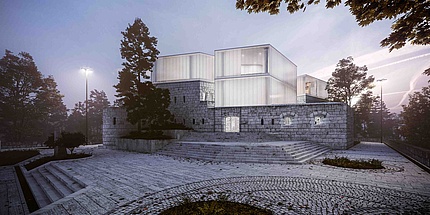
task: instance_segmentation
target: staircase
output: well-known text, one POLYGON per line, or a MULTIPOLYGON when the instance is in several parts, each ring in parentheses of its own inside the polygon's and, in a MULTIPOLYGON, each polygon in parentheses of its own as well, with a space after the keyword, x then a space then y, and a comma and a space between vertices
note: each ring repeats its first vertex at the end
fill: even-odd
POLYGON ((207 161, 222 162, 254 163, 277 164, 300 164, 330 151, 328 147, 303 141, 290 142, 284 141, 258 143, 218 142, 213 143, 209 142, 190 142, 180 141, 182 142, 171 143, 161 150, 157 152, 157 154, 175 157, 187 158, 207 161))
POLYGON ((181 141, 194 142, 267 142, 280 141, 281 139, 266 133, 262 132, 205 132, 197 132, 191 131, 184 134, 180 139, 181 141))
POLYGON ((48 164, 41 166, 30 171, 25 173, 25 176, 27 181, 39 207, 40 208, 50 204, 71 194, 85 187, 86 185, 52 163, 48 163, 48 164))

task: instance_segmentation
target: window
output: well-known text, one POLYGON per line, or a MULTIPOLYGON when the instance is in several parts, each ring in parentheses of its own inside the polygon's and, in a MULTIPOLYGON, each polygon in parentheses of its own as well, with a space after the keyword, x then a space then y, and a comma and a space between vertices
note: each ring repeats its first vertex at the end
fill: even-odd
POLYGON ((311 93, 311 89, 312 83, 310 82, 306 82, 305 85, 305 94, 310 94, 311 93))
POLYGON ((274 126, 275 121, 273 118, 271 121, 272 126, 273 124, 274 126))
POLYGON ((175 98, 174 96, 174 102, 176 105, 177 100, 176 96, 175 98))
POLYGON ((193 119, 193 124, 195 124, 195 119, 193 119))
POLYGON ((291 117, 285 117, 283 118, 284 120, 284 125, 291 125, 292 124, 292 120, 291 117))
POLYGON ((183 103, 187 102, 186 101, 185 96, 183 96, 183 103))
POLYGON ((314 120, 314 124, 317 125, 321 124, 322 123, 322 119, 321 116, 315 116, 314 120))
POLYGON ((185 126, 186 122, 185 119, 183 119, 183 123, 185 126))
POLYGON ((202 122, 203 125, 205 122, 203 117, 202 122))
POLYGON ((234 117, 234 116, 232 117, 225 117, 224 120, 224 132, 240 132, 240 126, 239 121, 240 123, 240 118, 238 117, 234 117))
POLYGON ((262 117, 261 121, 261 125, 264 125, 264 119, 262 117))
POLYGON ((113 117, 113 125, 116 125, 116 117, 113 117))

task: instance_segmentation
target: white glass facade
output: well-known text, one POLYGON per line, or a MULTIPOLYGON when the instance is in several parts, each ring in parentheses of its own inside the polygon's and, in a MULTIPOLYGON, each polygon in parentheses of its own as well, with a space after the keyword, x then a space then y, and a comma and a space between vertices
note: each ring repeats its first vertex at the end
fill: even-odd
POLYGON ((325 89, 327 84, 328 83, 324 81, 308 75, 302 75, 298 77, 297 78, 297 95, 308 95, 324 99, 328 97, 327 89, 326 91, 325 89))
POLYGON ((152 82, 169 82, 191 80, 195 80, 214 81, 214 58, 212 55, 201 53, 193 53, 189 54, 185 54, 159 57, 155 64, 154 72, 151 75, 152 82))
POLYGON ((240 106, 264 105, 279 104, 296 103, 297 93, 296 94, 297 85, 296 81, 297 67, 290 61, 270 45, 257 46, 222 50, 215 51, 215 107, 240 106))

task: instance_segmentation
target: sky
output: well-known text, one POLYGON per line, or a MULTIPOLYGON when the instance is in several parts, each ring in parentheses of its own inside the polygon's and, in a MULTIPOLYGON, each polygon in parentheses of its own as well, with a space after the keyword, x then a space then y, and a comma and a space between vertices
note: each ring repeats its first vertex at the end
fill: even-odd
MULTIPOLYGON (((1 0, 0 5, 0 48, 2 57, 6 48, 16 54, 22 51, 30 53, 33 57, 38 68, 44 76, 53 75, 64 98, 64 102, 68 108, 73 108, 74 104, 85 99, 85 78, 80 69, 88 66, 94 71, 89 77, 89 89, 102 90, 106 92, 110 101, 115 100, 115 91, 113 87, 117 82, 117 72, 123 67, 119 49, 123 31, 138 17, 149 27, 151 35, 158 39, 159 56, 193 52, 202 52, 213 54, 213 50, 261 44, 271 44, 298 66, 298 75, 309 74, 324 80, 329 78, 339 60, 351 56, 355 59, 355 63, 360 66, 366 65, 369 69, 368 73, 377 79, 384 78, 389 79, 382 83, 384 101, 392 112, 401 112, 401 104, 407 104, 409 94, 419 90, 427 84, 428 77, 420 74, 430 66, 430 46, 416 46, 408 45, 404 48, 390 52, 385 48, 380 47, 379 42, 390 34, 392 20, 377 21, 365 27, 359 27, 346 7, 342 6, 326 10, 323 4, 308 7, 305 12, 289 14, 283 5, 279 15, 271 15, 264 13, 252 14, 236 9, 234 0, 200 0, 154 1, 81 0, 77 1, 49 0, 1 0)), ((380 95, 380 84, 374 88, 374 93, 380 95)))

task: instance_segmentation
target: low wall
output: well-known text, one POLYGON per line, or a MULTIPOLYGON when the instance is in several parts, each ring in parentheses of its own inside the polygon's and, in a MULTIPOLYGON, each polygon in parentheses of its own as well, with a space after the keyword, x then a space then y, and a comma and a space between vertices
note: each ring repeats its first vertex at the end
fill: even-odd
POLYGON ((386 144, 395 149, 410 157, 424 165, 430 168, 430 150, 415 146, 413 146, 408 144, 395 142, 393 141, 386 141, 386 144))
POLYGON ((152 140, 138 139, 134 139, 116 138, 115 141, 115 148, 119 150, 147 153, 153 153, 161 149, 168 144, 172 142, 172 140, 152 140))

